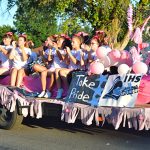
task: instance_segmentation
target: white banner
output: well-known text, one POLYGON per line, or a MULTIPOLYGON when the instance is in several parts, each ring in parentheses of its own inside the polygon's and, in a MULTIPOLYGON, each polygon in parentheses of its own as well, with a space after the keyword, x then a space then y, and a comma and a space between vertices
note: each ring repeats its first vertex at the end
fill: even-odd
POLYGON ((134 107, 135 102, 137 97, 138 91, 139 86, 142 75, 140 74, 128 74, 126 75, 121 76, 119 75, 110 75, 108 79, 102 94, 99 101, 99 106, 107 106, 124 107, 134 107))

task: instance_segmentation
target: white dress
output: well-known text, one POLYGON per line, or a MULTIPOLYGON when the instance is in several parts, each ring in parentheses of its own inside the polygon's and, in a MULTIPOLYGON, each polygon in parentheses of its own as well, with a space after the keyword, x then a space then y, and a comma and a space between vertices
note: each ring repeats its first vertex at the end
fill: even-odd
MULTIPOLYGON (((49 70, 53 72, 56 70, 54 69, 61 68, 67 68, 67 65, 64 61, 60 60, 55 49, 53 47, 52 52, 52 54, 53 58, 52 63, 49 67, 49 70)), ((47 59, 50 49, 47 49, 45 52, 45 56, 47 59)), ((60 54, 65 55, 65 54, 64 50, 59 50, 60 54)))
MULTIPOLYGON (((12 61, 8 59, 8 58, 1 50, 0 55, 0 63, 1 61, 0 66, 1 68, 5 68, 10 69, 12 66, 12 61)), ((9 46, 2 45, 3 48, 9 52, 13 47, 14 46, 9 45, 9 46)))
MULTIPOLYGON (((81 50, 71 50, 71 53, 75 58, 77 60, 80 62, 81 58, 81 50)), ((68 67, 68 68, 73 70, 82 69, 81 65, 79 64, 81 63, 77 64, 74 64, 70 59, 70 63, 68 67)))
MULTIPOLYGON (((28 64, 28 60, 24 61, 22 59, 22 53, 18 47, 13 51, 14 58, 12 62, 13 62, 13 64, 12 68, 18 68, 16 69, 26 68, 28 64)), ((24 48, 24 49, 26 53, 26 54, 30 56, 31 54, 31 49, 29 48, 24 48)))

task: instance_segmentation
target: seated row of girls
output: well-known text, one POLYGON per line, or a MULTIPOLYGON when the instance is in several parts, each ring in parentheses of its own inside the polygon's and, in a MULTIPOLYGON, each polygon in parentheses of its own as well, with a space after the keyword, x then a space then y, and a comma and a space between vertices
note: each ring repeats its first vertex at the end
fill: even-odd
POLYGON ((48 47, 45 51, 40 51, 41 56, 43 56, 43 61, 35 61, 32 66, 32 70, 36 72, 39 72, 41 76, 42 92, 37 96, 40 97, 51 98, 51 91, 55 81, 56 81, 57 89, 58 89, 56 98, 61 98, 63 93, 62 83, 61 80, 62 80, 64 84, 67 88, 69 87, 68 78, 69 73, 76 70, 84 70, 89 69, 85 66, 89 66, 89 62, 90 63, 96 59, 96 55, 95 52, 96 50, 99 46, 99 38, 95 36, 92 38, 91 43, 88 50, 84 49, 86 50, 81 49, 81 45, 83 44, 83 37, 74 35, 71 42, 68 37, 64 36, 60 36, 56 38, 57 37, 53 36, 48 37, 46 42, 48 47), (47 81, 47 77, 50 77, 50 83, 48 89, 46 89, 47 81), (45 63, 40 63, 43 62, 45 63))
MULTIPOLYGON (((3 54, 5 52, 6 48, 10 46, 10 48, 8 52, 4 54, 6 56, 6 60, 8 60, 10 64, 12 64, 12 68, 8 67, 0 70, 1 74, 5 74, 10 71, 11 73, 11 86, 15 86, 20 87, 23 77, 25 76, 28 65, 31 64, 29 68, 33 71, 39 72, 41 75, 42 91, 39 97, 43 97, 47 98, 51 97, 51 92, 55 79, 57 86, 58 90, 56 98, 60 98, 62 97, 63 89, 61 83, 61 79, 64 82, 66 87, 68 88, 69 86, 67 78, 69 73, 75 70, 83 70, 88 69, 89 63, 90 63, 96 59, 95 50, 99 47, 100 43, 99 40, 100 39, 95 36, 91 39, 90 45, 86 45, 85 47, 89 47, 84 49, 84 46, 81 50, 81 46, 83 42, 83 37, 79 36, 73 36, 72 41, 71 43, 69 39, 69 38, 65 36, 61 36, 56 39, 56 37, 52 36, 48 37, 46 42, 47 42, 48 49, 46 49, 45 53, 44 51, 40 51, 41 56, 41 62, 39 57, 33 64, 30 60, 29 57, 31 58, 32 54, 31 49, 25 47, 27 40, 26 36, 22 35, 20 35, 18 39, 17 48, 15 42, 12 42, 12 46, 10 41, 14 40, 9 36, 11 35, 6 35, 10 37, 8 39, 3 38, 3 42, 4 42, 6 47, 1 50, 3 54), (50 76, 50 84, 48 89, 46 89, 46 80, 47 76, 50 76), (9 41, 7 44, 6 39, 9 41)), ((35 60, 38 57, 34 57, 35 60)))
POLYGON ((51 92, 53 84, 55 79, 58 90, 56 98, 61 98, 63 93, 62 83, 61 80, 62 80, 64 84, 67 88, 69 87, 68 80, 68 76, 72 71, 79 70, 87 70, 90 63, 95 60, 97 59, 96 56, 95 52, 98 47, 99 47, 100 43, 99 38, 95 36, 92 38, 88 49, 81 49, 81 45, 83 44, 83 38, 80 36, 73 36, 71 41, 72 51, 68 45, 69 41, 69 39, 67 43, 68 44, 63 44, 66 43, 66 39, 64 37, 60 37, 56 40, 55 38, 55 40, 51 37, 50 36, 47 40, 49 44, 49 49, 46 50, 45 53, 49 59, 49 61, 52 60, 53 62, 50 68, 46 69, 46 67, 42 67, 41 65, 37 64, 36 63, 33 67, 37 72, 37 68, 39 68, 38 71, 41 72, 42 91, 39 97, 46 97, 46 98, 51 96, 51 92), (50 89, 46 89, 46 77, 49 76, 50 74, 51 80, 49 88, 50 89), (53 55, 53 60, 52 58, 53 55))
POLYGON ((97 35, 93 36, 90 41, 88 37, 87 39, 87 35, 86 33, 86 37, 82 36, 83 35, 77 36, 76 35, 72 37, 72 50, 70 50, 67 46, 66 51, 66 60, 69 62, 68 67, 69 68, 63 68, 59 70, 59 80, 56 80, 58 89, 57 98, 61 98, 62 97, 63 89, 61 85, 61 80, 60 80, 61 78, 63 82, 67 88, 69 87, 68 80, 68 78, 67 78, 70 72, 78 70, 83 70, 87 71, 89 68, 90 63, 91 63, 99 58, 96 57, 96 50, 97 50, 99 46, 103 45, 107 46, 108 44, 108 40, 105 34, 103 33, 101 37, 97 35))
MULTIPOLYGON (((48 43, 49 49, 46 50, 44 54, 43 52, 42 55, 45 55, 45 59, 41 61, 44 65, 41 64, 39 60, 35 61, 37 63, 33 63, 32 69, 37 72, 41 72, 41 79, 43 92, 41 93, 43 96, 38 95, 40 96, 38 97, 50 97, 51 93, 50 92, 54 82, 54 75, 56 75, 56 78, 58 82, 56 82, 58 86, 58 87, 62 86, 60 84, 59 70, 62 69, 68 68, 67 60, 68 62, 68 60, 64 54, 70 50, 71 48, 71 44, 69 40, 64 37, 59 37, 57 41, 51 36, 52 37, 48 37, 47 41, 48 43), (51 79, 50 86, 49 90, 46 90, 46 77, 50 75, 51 79), (67 46, 67 50, 65 52, 64 50, 67 46), (50 63, 48 63, 51 62, 52 60, 52 64, 50 63)), ((20 87, 22 81, 24 76, 25 76, 29 61, 29 57, 30 57, 32 53, 30 48, 26 48, 25 43, 26 45, 27 40, 26 36, 22 35, 19 36, 17 44, 16 46, 16 43, 11 37, 13 35, 5 35, 3 39, 4 46, 0 46, 2 58, 4 58, 7 60, 0 59, 4 62, 1 63, 2 67, 0 69, 1 74, 11 74, 11 81, 10 85, 13 86, 20 87), (8 62, 6 67, 4 61, 8 62), (3 52, 7 51, 7 53, 3 52), (2 56, 3 54, 5 57, 2 56), (12 46, 11 44, 12 41, 12 46)), ((61 89, 59 89, 58 92, 61 91, 61 89)))

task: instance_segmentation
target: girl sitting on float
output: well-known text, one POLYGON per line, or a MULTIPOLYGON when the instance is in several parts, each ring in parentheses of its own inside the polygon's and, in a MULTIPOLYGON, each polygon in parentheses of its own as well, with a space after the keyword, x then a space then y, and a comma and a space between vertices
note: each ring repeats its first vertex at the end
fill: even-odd
POLYGON ((8 75, 10 72, 11 65, 12 65, 10 60, 9 60, 8 56, 10 52, 13 47, 12 44, 11 46, 13 39, 14 41, 13 37, 13 33, 12 32, 8 32, 3 36, 2 41, 3 39, 3 45, 0 45, 0 75, 8 75))
POLYGON ((13 86, 20 87, 21 84, 24 76, 26 75, 26 71, 28 63, 28 59, 31 54, 31 49, 26 47, 27 37, 26 35, 22 34, 20 36, 19 34, 18 42, 14 41, 12 43, 13 47, 9 55, 9 59, 12 60, 13 65, 12 63, 11 76, 11 81, 10 85, 13 86))
POLYGON ((32 73, 35 72, 36 72, 40 73, 42 88, 42 92, 37 96, 39 97, 50 98, 51 96, 51 92, 47 89, 46 88, 46 82, 47 84, 46 80, 47 76, 50 76, 50 85, 49 89, 51 89, 52 86, 54 81, 54 73, 50 72, 48 72, 47 68, 49 68, 53 60, 52 57, 52 51, 54 51, 53 44, 55 41, 56 43, 56 38, 53 36, 49 36, 45 42, 44 48, 39 51, 39 55, 40 55, 37 60, 30 64, 30 67, 29 67, 32 73))
POLYGON ((60 73, 59 73, 62 68, 68 68, 68 64, 66 63, 69 63, 65 60, 67 59, 66 57, 66 53, 65 48, 68 47, 71 49, 72 48, 70 38, 66 35, 62 34, 57 40, 57 45, 55 45, 57 55, 55 56, 58 56, 53 58, 56 59, 57 65, 55 63, 55 76, 57 88, 58 89, 56 98, 58 99, 61 98, 63 90, 61 87, 61 82, 60 73))
MULTIPOLYGON (((81 45, 83 40, 82 39, 80 36, 73 36, 72 39, 72 49, 71 51, 69 47, 66 47, 66 49, 67 61, 69 62, 68 67, 69 68, 63 68, 60 70, 60 74, 61 78, 62 79, 64 83, 68 90, 69 86, 68 79, 68 75, 73 71, 79 70, 83 70, 84 69, 83 65, 84 67, 84 63, 83 56, 84 54, 82 50, 81 49, 81 45)), ((59 98, 61 98, 63 93, 63 89, 62 88, 59 96, 59 98)))
POLYGON ((100 45, 99 37, 97 36, 95 36, 91 39, 90 44, 90 51, 88 51, 88 67, 90 63, 96 60, 97 60, 96 51, 100 45))
POLYGON ((90 62, 91 63, 94 61, 98 60, 96 53, 96 50, 101 46, 107 47, 108 49, 108 41, 106 37, 106 34, 102 31, 97 31, 95 36, 93 36, 90 42, 90 45, 86 45, 86 48, 85 48, 88 53, 87 58, 88 62, 87 69, 89 69, 90 62))

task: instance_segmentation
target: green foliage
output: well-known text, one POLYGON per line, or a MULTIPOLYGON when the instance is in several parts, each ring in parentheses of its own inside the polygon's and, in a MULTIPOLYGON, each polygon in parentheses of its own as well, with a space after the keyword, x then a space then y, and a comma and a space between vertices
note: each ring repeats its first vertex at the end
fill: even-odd
POLYGON ((127 19, 126 20, 127 15, 127 10, 130 2, 136 2, 134 6, 134 28, 142 24, 145 18, 149 16, 150 12, 150 5, 149 0, 140 0, 138 3, 137 0, 41 0, 31 0, 33 1, 27 0, 8 0, 8 8, 10 8, 16 3, 18 7, 15 18, 16 19, 15 24, 19 32, 25 32, 31 36, 31 37, 38 45, 40 41, 45 39, 48 34, 59 33, 63 32, 69 34, 83 30, 84 31, 94 32, 99 29, 104 30, 111 39, 111 42, 119 48, 119 46, 122 42, 122 48, 129 42, 127 19), (127 41, 124 43, 123 41, 127 41))
MULTIPOLYGON (((81 24, 90 26, 90 33, 93 29, 93 33, 97 30, 101 29, 106 31, 109 37, 111 36, 113 40, 117 42, 117 40, 122 40, 127 31, 126 14, 128 6, 129 6, 130 0, 125 0, 127 1, 121 0, 98 0, 100 1, 94 0, 55 0, 55 4, 53 0, 49 3, 53 2, 53 9, 56 14, 61 18, 63 18, 61 30, 67 32, 65 31, 69 30, 69 34, 71 32, 77 31, 80 29, 77 27, 81 27, 80 31, 81 30, 82 30, 81 24), (72 26, 68 28, 68 24, 72 26)), ((43 6, 49 2, 45 0, 45 3, 41 3, 38 5, 43 6)))
POLYGON ((36 3, 36 0, 31 1, 27 0, 18 0, 16 3, 18 7, 15 17, 15 21, 14 23, 19 32, 25 32, 28 36, 30 40, 31 38, 34 42, 36 47, 37 46, 40 46, 47 36, 52 34, 57 33, 57 23, 55 17, 50 13, 48 13, 48 6, 42 7, 38 6, 38 3, 36 3))

